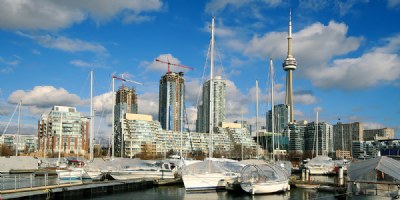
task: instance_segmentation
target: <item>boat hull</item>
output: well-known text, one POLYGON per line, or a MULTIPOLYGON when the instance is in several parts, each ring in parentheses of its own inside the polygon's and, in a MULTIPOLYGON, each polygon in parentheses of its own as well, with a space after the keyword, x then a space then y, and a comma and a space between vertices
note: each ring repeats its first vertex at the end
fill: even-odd
POLYGON ((284 192, 290 190, 290 187, 289 182, 287 179, 286 181, 274 182, 275 181, 270 182, 258 183, 241 183, 241 188, 245 191, 254 195, 255 194, 267 194, 271 193, 284 192))
POLYGON ((110 172, 110 174, 114 179, 119 180, 139 179, 142 178, 162 179, 174 179, 175 177, 174 173, 171 171, 113 171, 115 172, 110 172))
POLYGON ((207 173, 205 174, 197 174, 183 175, 182 178, 184 185, 186 190, 190 191, 213 190, 221 189, 225 189, 226 187, 227 182, 231 181, 232 182, 236 177, 237 179, 237 175, 225 175, 221 173, 207 173))

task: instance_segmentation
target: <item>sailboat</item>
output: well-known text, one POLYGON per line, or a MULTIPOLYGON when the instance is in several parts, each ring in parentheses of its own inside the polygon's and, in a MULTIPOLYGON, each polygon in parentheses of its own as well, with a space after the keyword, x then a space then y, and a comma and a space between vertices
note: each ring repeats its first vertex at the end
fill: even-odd
POLYGON ((316 139, 316 157, 315 157, 306 163, 305 166, 309 171, 310 175, 325 175, 333 173, 335 165, 331 158, 327 156, 323 155, 319 155, 318 138, 319 133, 318 122, 318 113, 317 111, 316 116, 315 131, 314 136, 316 139))
MULTIPOLYGON (((258 164, 253 164, 247 165, 242 169, 241 174, 241 181, 240 185, 243 190, 254 195, 255 194, 266 194, 271 193, 282 192, 290 190, 289 179, 290 175, 290 171, 286 170, 281 164, 274 161, 258 164)), ((270 63, 271 85, 272 88, 271 93, 272 117, 272 131, 274 134, 274 130, 273 97, 273 66, 272 59, 270 59, 270 63)), ((272 154, 274 158, 274 140, 273 143, 272 154)), ((258 83, 256 89, 258 92, 258 83)))
POLYGON ((182 178, 186 191, 197 190, 208 190, 225 189, 227 182, 232 182, 232 180, 238 177, 241 169, 244 166, 237 161, 228 159, 220 158, 213 158, 213 130, 214 126, 213 117, 213 113, 214 109, 213 104, 213 79, 214 57, 214 18, 212 19, 211 34, 211 43, 210 86, 210 124, 209 133, 210 131, 209 140, 209 158, 203 161, 199 162, 189 165, 184 165, 182 171, 182 178))

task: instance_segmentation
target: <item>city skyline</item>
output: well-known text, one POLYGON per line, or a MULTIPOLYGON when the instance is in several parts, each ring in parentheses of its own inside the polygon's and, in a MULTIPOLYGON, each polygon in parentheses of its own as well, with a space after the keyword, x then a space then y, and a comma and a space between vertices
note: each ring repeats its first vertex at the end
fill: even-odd
MULTIPOLYGON (((22 100, 23 108, 21 120, 22 134, 34 134, 37 129, 37 121, 42 113, 48 113, 54 105, 77 107, 84 115, 89 116, 89 71, 95 69, 94 100, 97 117, 95 123, 104 125, 98 129, 101 135, 108 136, 111 131, 111 75, 125 74, 126 78, 144 83, 144 86, 127 85, 135 87, 138 95, 138 113, 153 115, 154 119, 158 118, 158 82, 161 76, 167 72, 167 67, 154 59, 168 60, 172 63, 183 64, 196 69, 185 74, 186 100, 189 121, 193 130, 196 117, 196 104, 202 82, 202 75, 210 38, 209 29, 212 15, 216 17, 216 73, 226 79, 226 121, 242 120, 255 122, 255 79, 260 80, 260 122, 264 121, 265 113, 272 107, 267 102, 268 58, 272 58, 275 65, 275 104, 285 103, 285 72, 279 66, 283 63, 287 53, 287 30, 289 10, 292 9, 293 53, 297 61, 297 68, 293 75, 294 112, 296 120, 315 121, 315 112, 319 111, 319 120, 332 124, 339 122, 361 122, 369 129, 389 127, 395 129, 397 139, 400 135, 400 102, 400 60, 399 56, 400 42, 400 27, 392 24, 393 19, 400 18, 400 2, 393 0, 376 2, 360 1, 342 2, 316 1, 249 1, 245 0, 230 2, 220 0, 206 1, 177 1, 171 2, 155 0, 145 1, 97 2, 81 1, 55 2, 46 0, 32 2, 8 1, 0 2, 0 95, 0 131, 3 131, 11 116, 17 103, 22 100)), ((177 72, 186 70, 172 67, 171 71, 177 72)), ((16 125, 16 115, 10 125, 16 125)))

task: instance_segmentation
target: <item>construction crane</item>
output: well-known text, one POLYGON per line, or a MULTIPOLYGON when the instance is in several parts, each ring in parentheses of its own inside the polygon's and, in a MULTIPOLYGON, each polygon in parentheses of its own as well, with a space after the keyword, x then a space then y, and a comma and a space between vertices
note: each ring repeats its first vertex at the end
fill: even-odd
POLYGON ((121 77, 118 77, 114 75, 112 76, 113 80, 116 79, 122 81, 122 88, 124 88, 124 82, 128 82, 140 85, 144 85, 142 83, 126 79, 123 77, 123 73, 121 77))
POLYGON ((167 57, 167 61, 163 61, 159 59, 156 59, 156 61, 164 64, 167 64, 168 68, 167 74, 170 74, 171 70, 170 72, 170 65, 184 68, 192 70, 194 70, 193 68, 179 64, 171 63, 169 61, 167 57))

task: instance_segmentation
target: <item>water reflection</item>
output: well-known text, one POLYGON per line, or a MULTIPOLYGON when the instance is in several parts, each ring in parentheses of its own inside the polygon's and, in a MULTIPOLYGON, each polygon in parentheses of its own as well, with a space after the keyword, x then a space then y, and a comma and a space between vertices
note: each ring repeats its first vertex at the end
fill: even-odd
POLYGON ((177 200, 181 199, 190 200, 297 200, 301 199, 305 200, 318 199, 330 200, 335 199, 333 194, 329 193, 318 192, 315 190, 311 190, 292 188, 290 192, 276 194, 262 195, 252 195, 245 193, 232 193, 224 191, 216 192, 215 191, 209 192, 186 192, 183 186, 163 186, 161 187, 152 188, 139 191, 123 193, 119 193, 106 196, 97 197, 92 199, 101 200, 107 200, 116 199, 127 200, 134 199, 157 200, 161 199, 170 200, 177 200))

